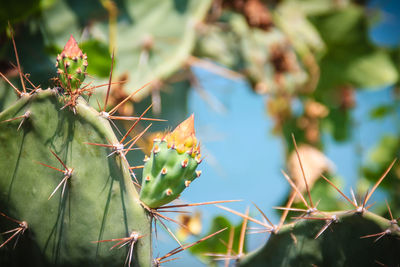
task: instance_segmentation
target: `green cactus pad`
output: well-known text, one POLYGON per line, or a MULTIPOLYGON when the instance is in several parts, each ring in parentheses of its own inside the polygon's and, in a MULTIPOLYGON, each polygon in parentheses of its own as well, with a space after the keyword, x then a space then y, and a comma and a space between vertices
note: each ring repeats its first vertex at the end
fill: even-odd
POLYGON ((172 147, 169 148, 166 141, 161 141, 155 140, 151 154, 151 155, 146 162, 143 171, 142 186, 140 194, 140 200, 150 208, 156 208, 166 204, 176 199, 191 182, 200 175, 200 171, 196 171, 199 161, 197 157, 194 157, 186 152, 180 153, 172 147))
POLYGON ((336 213, 330 212, 325 214, 325 216, 336 216, 337 220, 330 225, 317 239, 317 235, 323 228, 327 222, 323 220, 311 220, 304 219, 300 221, 283 226, 277 234, 272 234, 266 245, 242 258, 239 265, 245 267, 250 266, 254 267, 263 266, 380 266, 397 266, 400 262, 400 255, 398 252, 400 248, 400 229, 397 224, 367 211, 362 214, 354 212, 345 211, 336 213), (391 231, 387 234, 373 236, 368 238, 367 236, 384 232, 391 231))
MULTIPOLYGON (((31 96, 23 96, 13 105, 0 114, 0 170, 0 211, 15 219, 28 222, 29 228, 20 238, 14 250, 12 241, 0 249, 0 266, 123 266, 129 245, 119 249, 110 250, 114 242, 94 243, 94 241, 128 237, 133 230, 144 236, 136 243, 133 258, 135 265, 150 266, 152 257, 150 223, 145 211, 141 206, 129 173, 126 161, 121 159, 120 155, 107 156, 110 152, 108 148, 90 145, 85 142, 106 144, 117 140, 107 120, 100 117, 97 111, 89 107, 82 98, 78 98, 76 106, 76 114, 67 109, 60 110, 64 103, 55 90, 48 90, 36 92, 31 96), (72 176, 68 179, 64 197, 61 193, 62 187, 49 199, 50 195, 65 175, 38 163, 64 169, 50 151, 54 151, 69 168, 73 168, 72 176), (3 121, 26 114, 27 110, 31 114, 23 123, 17 132, 21 119, 5 122, 3 121)), ((19 226, 0 215, 0 233, 19 226)))

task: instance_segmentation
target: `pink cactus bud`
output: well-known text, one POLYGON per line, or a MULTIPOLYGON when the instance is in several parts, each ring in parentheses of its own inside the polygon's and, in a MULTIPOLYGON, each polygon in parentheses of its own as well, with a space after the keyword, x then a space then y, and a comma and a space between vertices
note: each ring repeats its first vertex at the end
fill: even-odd
POLYGON ((82 57, 83 55, 83 54, 76 41, 72 35, 71 34, 70 38, 66 44, 61 54, 62 57, 67 57, 71 58, 78 57, 82 57))

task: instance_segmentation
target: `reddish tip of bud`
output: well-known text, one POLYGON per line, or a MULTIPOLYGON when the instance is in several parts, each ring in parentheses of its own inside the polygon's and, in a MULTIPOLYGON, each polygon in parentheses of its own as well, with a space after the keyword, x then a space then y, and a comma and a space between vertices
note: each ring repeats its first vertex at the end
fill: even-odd
POLYGON ((69 57, 70 58, 77 57, 81 57, 83 54, 76 41, 72 35, 71 34, 70 38, 66 44, 61 54, 61 56, 69 57))
POLYGON ((175 149, 180 153, 191 151, 189 154, 197 154, 197 148, 196 150, 197 140, 195 135, 194 122, 194 116, 193 114, 180 124, 170 133, 166 134, 166 139, 168 143, 168 147, 174 146, 175 149))
POLYGON ((181 137, 183 139, 192 135, 195 135, 194 122, 194 114, 192 114, 192 115, 180 124, 174 129, 173 133, 175 133, 181 137))

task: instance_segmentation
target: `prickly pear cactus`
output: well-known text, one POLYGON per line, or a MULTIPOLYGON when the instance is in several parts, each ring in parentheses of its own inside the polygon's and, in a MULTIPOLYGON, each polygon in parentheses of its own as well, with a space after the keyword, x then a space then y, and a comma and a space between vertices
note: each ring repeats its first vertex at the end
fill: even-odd
POLYGON ((87 57, 80 49, 76 41, 72 35, 71 35, 69 40, 65 46, 61 54, 58 55, 56 65, 57 69, 57 73, 59 76, 59 80, 63 88, 65 88, 69 91, 74 91, 80 87, 85 78, 85 74, 87 66, 88 66, 87 57))
POLYGON ((172 132, 167 134, 159 139, 155 139, 152 151, 150 157, 145 158, 146 163, 144 164, 142 186, 140 194, 140 200, 150 208, 156 208, 166 204, 172 201, 178 197, 186 187, 188 187, 193 180, 200 176, 201 172, 195 170, 201 161, 200 148, 195 136, 194 125, 194 115, 191 115, 188 119, 183 122, 172 132))
POLYGON ((80 95, 83 91, 78 88, 84 77, 84 67, 79 71, 78 63, 85 67, 85 58, 71 38, 64 51, 58 65, 65 66, 70 62, 67 72, 59 76, 64 89, 75 90, 75 95, 69 95, 57 89, 36 90, 20 94, 20 100, 0 113, 0 212, 0 231, 5 232, 13 229, 16 234, 12 240, 8 240, 8 236, 0 236, 0 266, 122 266, 127 258, 136 266, 150 266, 152 261, 151 234, 151 226, 148 215, 141 205, 138 194, 132 180, 128 164, 124 152, 111 150, 107 147, 98 146, 87 144, 119 144, 108 121, 86 103, 80 95), (110 250, 112 244, 98 241, 133 237, 138 237, 129 245, 119 249, 110 250), (21 222, 19 227, 24 227, 22 232, 15 222, 21 222), (76 62, 74 56, 78 57, 76 62))

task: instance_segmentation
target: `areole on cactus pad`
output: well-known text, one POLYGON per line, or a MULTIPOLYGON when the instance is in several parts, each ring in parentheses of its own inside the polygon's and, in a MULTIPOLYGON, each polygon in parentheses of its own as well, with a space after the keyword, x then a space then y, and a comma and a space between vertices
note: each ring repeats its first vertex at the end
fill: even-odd
POLYGON ((200 146, 195 135, 194 124, 194 115, 191 115, 190 117, 177 126, 175 130, 155 139, 150 157, 145 157, 145 163, 143 171, 142 186, 140 194, 140 200, 150 208, 156 208, 166 204, 179 197, 183 190, 190 185, 193 180, 200 176, 201 172, 195 170, 201 161, 200 146))

